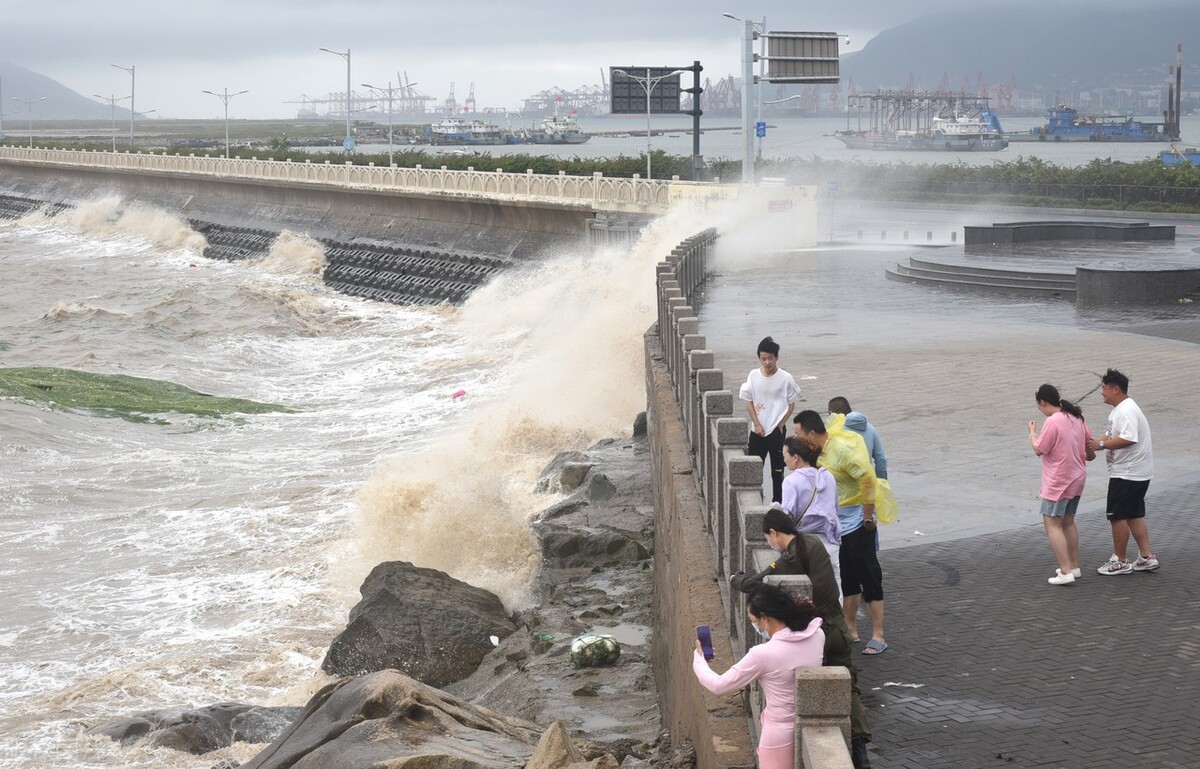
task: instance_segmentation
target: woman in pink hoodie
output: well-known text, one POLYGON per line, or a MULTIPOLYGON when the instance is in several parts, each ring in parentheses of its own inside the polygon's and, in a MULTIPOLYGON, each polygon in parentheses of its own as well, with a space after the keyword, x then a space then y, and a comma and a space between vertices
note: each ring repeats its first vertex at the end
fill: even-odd
POLYGON ((731 693, 757 679, 765 695, 766 705, 761 714, 761 730, 758 752, 760 769, 790 769, 794 764, 795 681, 794 670, 801 666, 821 666, 824 644, 824 633, 812 603, 806 600, 799 602, 775 586, 759 585, 748 597, 748 617, 765 642, 751 647, 743 658, 722 675, 713 672, 704 658, 699 642, 694 655, 693 668, 701 685, 718 696, 731 693))

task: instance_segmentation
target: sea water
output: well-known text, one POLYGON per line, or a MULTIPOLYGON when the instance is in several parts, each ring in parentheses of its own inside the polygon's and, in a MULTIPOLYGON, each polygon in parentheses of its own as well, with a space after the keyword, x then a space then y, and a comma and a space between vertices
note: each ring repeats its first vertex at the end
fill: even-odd
POLYGON ((594 253, 567 252, 509 271, 458 308, 405 308, 344 297, 323 287, 321 246, 300 234, 284 233, 261 261, 232 263, 203 259, 204 239, 170 213, 131 208, 110 197, 48 219, 39 214, 0 223, 0 366, 50 366, 168 380, 208 393, 283 404, 296 411, 228 419, 160 414, 166 425, 0 398, 0 764, 6 767, 209 767, 220 757, 248 758, 257 748, 243 745, 201 757, 120 745, 84 730, 143 711, 233 701, 265 705, 300 705, 326 681, 318 666, 372 566, 386 559, 437 568, 494 592, 513 610, 531 603, 540 557, 527 520, 547 500, 530 494, 537 472, 557 452, 626 432, 645 402, 642 334, 653 321, 654 265, 674 244, 703 225, 668 217, 651 229, 635 247, 594 253))

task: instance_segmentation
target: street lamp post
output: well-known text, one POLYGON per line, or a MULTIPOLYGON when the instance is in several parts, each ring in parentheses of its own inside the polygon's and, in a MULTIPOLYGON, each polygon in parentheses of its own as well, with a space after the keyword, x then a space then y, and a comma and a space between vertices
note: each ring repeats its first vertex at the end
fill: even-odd
POLYGON ((651 94, 653 90, 661 81, 682 73, 684 70, 678 69, 658 77, 651 77, 651 68, 646 68, 646 73, 644 77, 631 74, 622 69, 613 69, 612 71, 638 83, 644 90, 646 97, 646 111, 647 127, 646 131, 647 143, 647 165, 646 176, 647 180, 652 179, 651 152, 651 94))
POLYGON ((110 104, 111 135, 112 139, 112 150, 115 154, 116 148, 115 109, 116 104, 120 101, 130 98, 129 96, 117 97, 113 95, 106 97, 98 94, 94 94, 95 98, 110 104))
POLYGON ((225 134, 225 159, 229 158, 230 141, 229 136, 229 103, 231 99, 238 95, 248 93, 247 89, 230 94, 226 87, 221 94, 207 90, 203 90, 204 93, 212 95, 218 98, 223 102, 224 108, 225 134))
POLYGON ((130 113, 129 145, 132 148, 134 144, 134 119, 135 101, 134 97, 135 93, 135 65, 131 65, 127 67, 115 64, 111 64, 110 66, 126 71, 130 74, 131 78, 130 113))
POLYGON ((393 103, 396 93, 402 92, 407 88, 417 84, 414 83, 392 87, 390 79, 386 88, 363 83, 363 87, 384 93, 387 97, 388 109, 388 136, 389 148, 388 152, 389 162, 389 167, 394 164, 393 159, 393 103))
POLYGON ((351 134, 351 115, 352 111, 351 102, 351 51, 349 47, 345 53, 325 48, 321 48, 318 50, 339 56, 345 59, 347 66, 346 114, 346 136, 343 143, 344 148, 346 152, 352 152, 356 146, 351 134))
MULTIPOLYGON (((757 89, 761 88, 761 77, 757 81, 753 72, 754 55, 753 44, 756 34, 762 37, 765 55, 766 18, 760 24, 748 19, 742 19, 730 13, 722 13, 724 17, 744 23, 744 29, 742 43, 742 75, 743 179, 743 183, 753 183, 755 179, 755 142, 756 124, 761 121, 761 104, 756 113, 750 108, 753 103, 761 101, 757 89), (751 114, 757 114, 758 118, 753 126, 751 122, 751 114)), ((760 72, 765 63, 763 61, 760 65, 760 72)), ((761 154, 761 141, 758 149, 761 154)), ((765 60, 764 54, 759 60, 765 60)))
POLYGON ((38 102, 45 100, 48 97, 40 97, 36 99, 28 99, 16 97, 12 100, 27 104, 29 119, 28 126, 29 148, 33 149, 32 119, 33 109, 33 105, 38 102))

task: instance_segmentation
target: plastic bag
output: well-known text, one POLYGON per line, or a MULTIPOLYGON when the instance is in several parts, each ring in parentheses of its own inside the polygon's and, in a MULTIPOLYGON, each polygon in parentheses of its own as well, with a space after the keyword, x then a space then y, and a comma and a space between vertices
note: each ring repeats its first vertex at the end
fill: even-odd
POLYGON ((574 666, 578 668, 587 667, 595 667, 615 664, 619 658, 621 652, 620 645, 612 635, 587 634, 575 638, 571 644, 570 658, 574 666))
POLYGON ((898 503, 888 479, 877 478, 875 492, 875 507, 874 514, 877 521, 884 524, 894 523, 898 515, 898 503))

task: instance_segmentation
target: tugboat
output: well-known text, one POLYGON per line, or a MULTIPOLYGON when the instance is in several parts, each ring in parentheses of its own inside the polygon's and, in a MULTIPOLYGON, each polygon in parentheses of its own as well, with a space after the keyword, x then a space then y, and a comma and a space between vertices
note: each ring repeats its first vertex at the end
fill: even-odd
POLYGON ((560 116, 556 110, 554 116, 548 116, 543 119, 540 131, 531 131, 527 138, 529 142, 535 144, 583 144, 590 140, 591 136, 580 129, 574 110, 566 116, 560 116))

